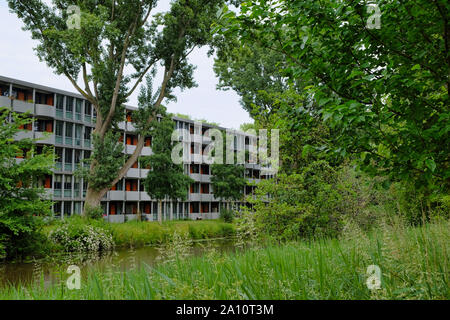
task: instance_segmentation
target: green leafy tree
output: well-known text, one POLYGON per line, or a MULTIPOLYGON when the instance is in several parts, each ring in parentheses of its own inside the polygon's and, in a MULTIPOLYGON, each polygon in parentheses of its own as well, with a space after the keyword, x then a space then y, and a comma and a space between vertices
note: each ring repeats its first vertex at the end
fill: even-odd
POLYGON ((45 239, 40 238, 41 217, 51 214, 51 202, 43 200, 44 190, 39 184, 44 175, 50 174, 54 161, 53 151, 49 148, 44 148, 41 154, 37 154, 32 139, 15 140, 16 134, 21 131, 20 127, 32 121, 28 116, 12 113, 6 108, 0 108, 0 232, 0 259, 18 257, 34 252, 37 246, 44 243, 45 239), (16 159, 16 155, 23 157, 19 163, 16 159))
POLYGON ((211 171, 212 175, 211 179, 211 183, 214 192, 214 196, 222 200, 227 201, 227 207, 230 201, 240 201, 243 197, 243 190, 247 184, 247 180, 245 179, 244 174, 245 169, 243 165, 227 164, 219 164, 215 163, 211 165, 211 171))
POLYGON ((162 200, 166 198, 174 200, 186 200, 190 184, 194 182, 189 176, 185 175, 182 164, 175 164, 172 160, 172 150, 174 143, 172 140, 172 135, 174 128, 174 123, 169 116, 168 117, 162 108, 160 121, 154 120, 151 133, 152 139, 152 155, 143 159, 144 165, 148 164, 151 168, 144 182, 144 186, 147 193, 153 198, 158 200, 158 221, 162 223, 162 200))
POLYGON ((449 106, 450 75, 449 42, 449 2, 444 0, 393 1, 381 0, 376 2, 381 14, 379 27, 373 26, 377 19, 369 9, 367 3, 355 0, 350 1, 280 0, 245 1, 238 16, 225 10, 222 15, 224 23, 216 29, 228 35, 232 34, 245 42, 257 42, 262 47, 282 54, 289 63, 286 72, 292 80, 301 80, 318 107, 322 120, 335 130, 335 141, 329 148, 343 156, 352 155, 358 156, 361 167, 373 174, 388 174, 393 179, 408 179, 416 182, 416 187, 424 187, 429 190, 448 190, 450 181, 449 106))
MULTIPOLYGON (((225 0, 172 0, 169 12, 154 15, 150 20, 152 11, 157 4, 157 0, 54 0, 51 5, 41 0, 8 0, 10 9, 23 21, 25 30, 30 31, 33 39, 38 43, 36 50, 38 57, 58 74, 66 76, 80 94, 91 103, 97 113, 97 117, 93 133, 95 142, 89 172, 86 176, 88 183, 85 207, 98 208, 101 199, 108 190, 122 178, 139 157, 145 141, 145 132, 137 132, 139 137, 135 152, 128 158, 122 157, 123 162, 117 158, 118 144, 113 132, 118 129, 117 124, 125 118, 124 105, 146 75, 158 65, 162 67, 161 81, 158 87, 153 110, 158 109, 164 99, 175 99, 174 89, 192 88, 196 85, 193 79, 194 66, 188 63, 187 57, 194 48, 208 44, 211 39, 210 29, 219 8, 224 4, 225 0), (80 14, 68 10, 71 5, 79 6, 80 14), (80 21, 80 27, 69 28, 70 23, 80 21)), ((148 109, 133 117, 139 129, 145 128, 157 116, 148 109)), ((156 77, 156 72, 151 72, 152 77, 156 77)))
POLYGON ((216 45, 217 55, 214 66, 214 70, 220 81, 218 87, 223 90, 233 89, 242 97, 241 102, 243 108, 249 112, 255 123, 241 126, 241 130, 275 129, 279 129, 280 145, 280 170, 285 173, 300 172, 303 167, 316 160, 325 159, 334 164, 339 163, 340 157, 334 154, 326 154, 327 144, 331 143, 332 132, 328 126, 321 121, 321 115, 318 111, 319 108, 300 81, 293 82, 289 74, 286 70, 288 65, 286 57, 280 53, 263 47, 256 41, 229 36, 220 38, 216 45))

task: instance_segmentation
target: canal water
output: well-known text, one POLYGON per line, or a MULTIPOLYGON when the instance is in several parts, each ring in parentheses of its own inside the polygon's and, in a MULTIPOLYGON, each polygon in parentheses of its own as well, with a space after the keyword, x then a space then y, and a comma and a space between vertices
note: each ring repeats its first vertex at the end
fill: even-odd
MULTIPOLYGON (((0 286, 11 284, 18 286, 22 284, 34 284, 39 285, 42 280, 45 287, 52 285, 58 284, 67 279, 71 274, 66 272, 70 265, 75 265, 80 268, 82 277, 86 276, 90 270, 101 270, 105 271, 109 268, 114 270, 123 272, 145 266, 153 266, 167 259, 167 255, 164 247, 147 246, 136 249, 119 249, 112 252, 101 254, 65 255, 44 260, 36 261, 28 263, 12 263, 0 264, 0 286)), ((236 249, 234 240, 227 239, 194 242, 188 249, 189 255, 198 256, 202 255, 207 250, 213 249, 222 252, 228 252, 235 251, 236 249)))

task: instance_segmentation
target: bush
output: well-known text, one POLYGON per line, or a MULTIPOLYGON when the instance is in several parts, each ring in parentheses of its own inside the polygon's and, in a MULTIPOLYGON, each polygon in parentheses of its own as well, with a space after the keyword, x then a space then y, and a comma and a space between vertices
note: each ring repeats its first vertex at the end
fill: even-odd
POLYGON ((85 209, 85 213, 87 218, 94 219, 102 219, 103 217, 104 212, 102 207, 94 207, 86 206, 85 209))
POLYGON ((58 227, 50 233, 49 238, 52 242, 63 247, 64 250, 70 252, 96 252, 112 250, 114 248, 114 244, 112 236, 109 232, 102 228, 91 225, 78 223, 68 222, 70 223, 65 223, 58 227))
POLYGON ((234 218, 234 214, 233 210, 229 210, 224 208, 220 212, 220 219, 227 223, 232 223, 234 218))

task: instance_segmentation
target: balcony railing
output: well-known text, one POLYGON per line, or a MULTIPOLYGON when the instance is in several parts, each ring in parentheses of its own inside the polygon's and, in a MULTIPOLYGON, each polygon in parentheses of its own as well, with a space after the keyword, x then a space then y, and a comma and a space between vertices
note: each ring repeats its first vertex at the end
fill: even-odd
POLYGON ((69 111, 66 111, 66 118, 71 119, 73 119, 73 113, 69 111))

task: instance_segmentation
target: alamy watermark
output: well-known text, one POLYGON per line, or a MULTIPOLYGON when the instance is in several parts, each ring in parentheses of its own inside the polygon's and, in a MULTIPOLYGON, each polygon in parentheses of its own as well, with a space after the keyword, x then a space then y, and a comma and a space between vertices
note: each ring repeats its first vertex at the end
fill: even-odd
POLYGON ((67 288, 70 290, 80 290, 81 288, 81 271, 79 267, 75 265, 70 265, 67 270, 67 273, 70 274, 66 282, 67 288))

